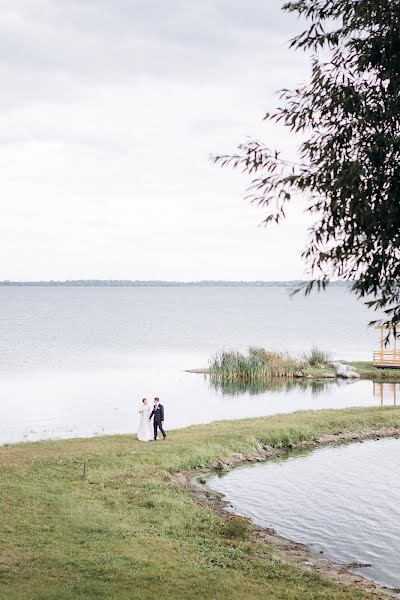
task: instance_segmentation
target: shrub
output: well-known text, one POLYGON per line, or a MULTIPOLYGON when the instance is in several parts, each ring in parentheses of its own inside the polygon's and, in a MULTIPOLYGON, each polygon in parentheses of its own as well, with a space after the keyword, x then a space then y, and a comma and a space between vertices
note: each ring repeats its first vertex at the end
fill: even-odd
POLYGON ((227 522, 223 524, 222 529, 222 535, 228 539, 243 540, 247 539, 249 532, 249 525, 248 521, 241 517, 233 516, 227 522))
POLYGON ((314 345, 309 352, 303 355, 303 361, 307 363, 311 366, 326 365, 331 361, 332 357, 331 353, 323 350, 315 346, 314 345))

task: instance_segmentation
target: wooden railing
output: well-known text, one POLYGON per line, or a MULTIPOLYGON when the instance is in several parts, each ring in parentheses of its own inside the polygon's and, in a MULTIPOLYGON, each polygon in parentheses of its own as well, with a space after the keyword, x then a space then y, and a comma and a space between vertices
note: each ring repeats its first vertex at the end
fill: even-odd
POLYGON ((373 365, 376 366, 400 367, 400 350, 381 350, 379 351, 374 351, 373 356, 373 365))

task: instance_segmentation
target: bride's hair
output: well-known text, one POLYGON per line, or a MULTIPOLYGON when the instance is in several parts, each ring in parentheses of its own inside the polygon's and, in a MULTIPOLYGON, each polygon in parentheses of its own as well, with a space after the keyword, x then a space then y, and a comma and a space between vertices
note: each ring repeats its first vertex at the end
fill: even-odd
POLYGON ((145 398, 143 398, 142 401, 143 403, 148 400, 145 398))

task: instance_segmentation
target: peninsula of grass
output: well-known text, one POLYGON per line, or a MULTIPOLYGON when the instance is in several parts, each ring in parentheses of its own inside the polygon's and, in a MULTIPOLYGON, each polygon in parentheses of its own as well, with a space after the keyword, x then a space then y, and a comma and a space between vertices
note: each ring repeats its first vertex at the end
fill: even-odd
POLYGON ((177 482, 176 474, 206 467, 235 453, 254 453, 264 445, 288 447, 303 440, 313 440, 322 435, 391 427, 400 428, 400 409, 386 407, 306 412, 240 421, 214 423, 170 432, 167 442, 141 443, 133 436, 116 436, 20 444, 0 447, 0 497, 1 519, 0 554, 0 597, 9 600, 151 600, 159 597, 165 600, 273 600, 348 599, 372 598, 371 594, 327 580, 321 575, 288 563, 276 548, 261 542, 248 526, 227 526, 226 519, 208 507, 196 503, 190 490, 177 482))
MULTIPOLYGON (((298 358, 287 353, 272 351, 259 347, 250 347, 247 353, 236 351, 222 351, 217 353, 210 359, 208 368, 192 369, 187 372, 209 375, 212 381, 216 383, 233 384, 266 382, 278 379, 322 379, 336 378, 336 370, 332 364, 332 358, 330 353, 315 347, 298 358)), ((349 361, 339 360, 343 364, 348 365, 354 369, 360 378, 378 381, 400 381, 400 368, 375 368, 371 362, 349 361)))

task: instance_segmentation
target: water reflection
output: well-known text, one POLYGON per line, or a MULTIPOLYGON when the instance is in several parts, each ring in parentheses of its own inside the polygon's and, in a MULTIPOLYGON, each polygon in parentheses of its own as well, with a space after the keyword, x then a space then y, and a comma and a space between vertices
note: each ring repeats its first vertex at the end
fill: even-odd
POLYGON ((348 386, 355 383, 354 381, 336 380, 316 380, 294 379, 273 379, 269 381, 245 381, 241 380, 235 381, 226 381, 213 377, 209 377, 209 384, 211 389, 216 391, 225 396, 236 396, 244 394, 255 395, 271 392, 279 394, 285 394, 292 391, 300 391, 309 392, 313 397, 317 397, 322 394, 329 388, 348 386))
POLYGON ((400 383, 395 383, 373 382, 373 394, 374 400, 378 400, 381 406, 391 405, 396 406, 400 400, 400 383))
MULTIPOLYGON (((278 394, 286 394, 294 391, 307 393, 316 398, 324 394, 328 391, 333 392, 339 388, 358 385, 359 380, 331 380, 327 379, 316 380, 294 379, 289 380, 275 379, 268 381, 245 381, 241 380, 235 381, 226 381, 209 376, 203 376, 208 380, 210 390, 217 392, 223 396, 235 397, 245 395, 254 396, 271 393, 278 394)), ((400 402, 400 383, 375 382, 372 382, 373 390, 372 394, 373 398, 373 404, 383 406, 397 406, 400 402)))

